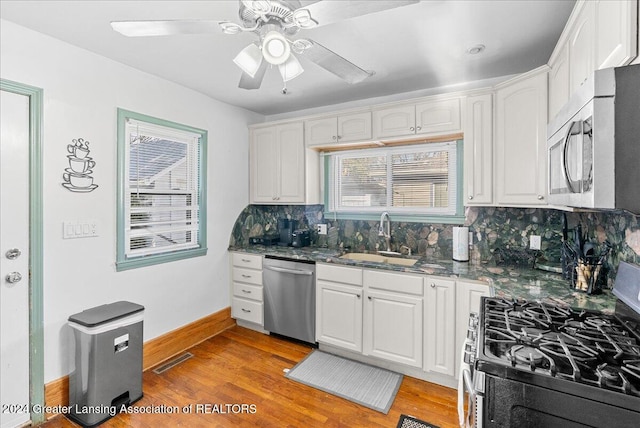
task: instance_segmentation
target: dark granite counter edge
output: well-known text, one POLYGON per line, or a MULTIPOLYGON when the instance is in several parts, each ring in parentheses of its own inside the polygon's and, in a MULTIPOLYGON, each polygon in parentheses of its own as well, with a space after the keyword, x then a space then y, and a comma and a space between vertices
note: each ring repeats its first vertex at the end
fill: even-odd
POLYGON ((508 298, 520 298, 528 300, 539 300, 580 309, 601 311, 612 314, 615 307, 615 296, 607 290, 598 295, 590 295, 570 288, 567 282, 558 274, 545 272, 533 269, 514 266, 502 266, 456 262, 452 260, 435 260, 413 257, 417 261, 415 265, 410 267, 383 263, 341 259, 342 252, 338 250, 316 247, 293 248, 289 247, 253 245, 229 247, 228 251, 237 251, 256 254, 277 256, 295 259, 337 264, 362 268, 388 270, 403 273, 419 274, 482 282, 491 286, 492 295, 508 298))

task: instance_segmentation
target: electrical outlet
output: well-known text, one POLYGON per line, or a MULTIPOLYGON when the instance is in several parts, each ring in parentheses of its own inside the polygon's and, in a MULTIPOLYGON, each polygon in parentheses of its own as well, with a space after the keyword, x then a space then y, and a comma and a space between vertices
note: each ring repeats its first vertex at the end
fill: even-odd
POLYGON ((327 233, 327 224, 317 224, 317 231, 319 235, 326 235, 327 233))
POLYGON ((531 250, 540 250, 541 248, 541 236, 537 235, 530 235, 529 245, 531 250))

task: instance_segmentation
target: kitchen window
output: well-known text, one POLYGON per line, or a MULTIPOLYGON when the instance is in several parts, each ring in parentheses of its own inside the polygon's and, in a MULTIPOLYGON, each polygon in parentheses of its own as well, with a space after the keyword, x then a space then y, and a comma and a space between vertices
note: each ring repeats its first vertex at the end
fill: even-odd
POLYGON ((206 254, 206 161, 207 131, 120 109, 118 113, 118 166, 117 271, 152 265, 206 254))
POLYGON ((460 187, 462 170, 461 161, 462 142, 451 141, 442 143, 429 143, 397 147, 388 147, 337 152, 326 154, 325 165, 325 203, 328 208, 327 217, 372 219, 381 212, 387 211, 399 219, 421 221, 425 220, 456 223, 463 217, 460 187))

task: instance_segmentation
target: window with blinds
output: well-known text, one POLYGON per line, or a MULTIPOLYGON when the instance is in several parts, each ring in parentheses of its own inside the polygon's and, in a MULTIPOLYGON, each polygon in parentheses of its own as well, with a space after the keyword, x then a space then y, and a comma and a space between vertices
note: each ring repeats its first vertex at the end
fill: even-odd
POLYGON ((126 116, 123 128, 122 155, 121 181, 122 185, 122 238, 119 244, 119 262, 143 259, 149 259, 153 256, 179 253, 203 248, 202 226, 201 221, 203 210, 202 156, 203 134, 184 126, 177 127, 168 125, 166 121, 155 120, 156 123, 126 116))
POLYGON ((455 215, 457 208, 457 147, 455 142, 414 145, 396 148, 367 149, 329 154, 328 199, 331 211, 340 212, 349 212, 386 211, 400 213, 415 213, 441 215, 455 215))

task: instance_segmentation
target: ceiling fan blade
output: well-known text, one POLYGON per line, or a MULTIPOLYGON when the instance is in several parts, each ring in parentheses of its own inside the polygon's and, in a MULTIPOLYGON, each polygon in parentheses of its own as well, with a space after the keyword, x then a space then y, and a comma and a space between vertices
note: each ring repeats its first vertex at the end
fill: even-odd
POLYGON ((251 90, 260 88, 262 82, 267 69, 267 62, 263 60, 255 75, 253 78, 248 74, 243 71, 241 77, 239 84, 239 88, 251 90))
POLYGON ((112 21, 111 25, 114 30, 126 36, 131 37, 157 36, 172 35, 197 34, 208 33, 221 33, 222 31, 218 21, 208 20, 155 20, 151 21, 112 21))
POLYGON ((350 84, 358 83, 373 75, 373 72, 369 72, 359 67, 332 51, 318 43, 309 39, 305 39, 312 45, 301 52, 303 56, 328 71, 338 76, 350 84))
POLYGON ((364 1, 360 0, 354 1, 348 0, 340 1, 322 1, 308 2, 302 1, 302 7, 309 10, 313 19, 319 22, 318 26, 325 25, 351 18, 391 9, 408 5, 418 3, 418 0, 390 0, 364 1))

